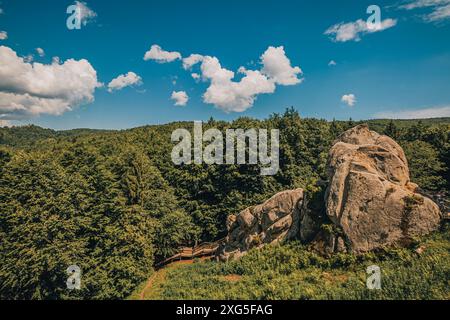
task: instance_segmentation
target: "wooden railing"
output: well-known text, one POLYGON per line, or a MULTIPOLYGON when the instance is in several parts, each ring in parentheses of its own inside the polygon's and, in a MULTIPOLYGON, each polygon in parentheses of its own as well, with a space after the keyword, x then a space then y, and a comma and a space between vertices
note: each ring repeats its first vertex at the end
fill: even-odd
POLYGON ((194 247, 185 247, 179 248, 178 253, 162 261, 161 261, 154 265, 158 269, 163 267, 175 261, 188 260, 192 260, 196 258, 201 258, 214 256, 218 249, 220 245, 226 241, 226 237, 215 242, 206 242, 201 244, 194 247))

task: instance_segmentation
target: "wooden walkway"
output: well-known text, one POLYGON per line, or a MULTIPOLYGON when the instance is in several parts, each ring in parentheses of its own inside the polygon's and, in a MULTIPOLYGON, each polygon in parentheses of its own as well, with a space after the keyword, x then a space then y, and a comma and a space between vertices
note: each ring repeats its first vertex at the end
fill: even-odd
POLYGON ((204 258, 211 257, 215 255, 220 245, 226 241, 226 237, 215 242, 206 242, 194 247, 185 247, 179 248, 178 253, 156 264, 154 268, 159 269, 171 263, 176 261, 187 260, 192 260, 198 258, 204 258))

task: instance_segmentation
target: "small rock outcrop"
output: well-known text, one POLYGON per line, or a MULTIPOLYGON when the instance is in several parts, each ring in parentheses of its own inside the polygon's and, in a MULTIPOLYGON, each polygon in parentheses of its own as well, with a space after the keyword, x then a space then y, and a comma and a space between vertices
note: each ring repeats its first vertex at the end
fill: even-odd
POLYGON ((436 229, 440 222, 441 216, 439 208, 433 201, 417 193, 418 186, 410 181, 408 164, 402 148, 392 139, 369 130, 368 126, 360 125, 342 134, 338 139, 330 151, 328 171, 329 183, 325 198, 326 212, 329 218, 342 234, 326 239, 330 251, 347 251, 355 253, 361 253, 387 246, 398 245, 407 245, 413 239, 427 234, 436 229))
POLYGON ((303 189, 297 189, 295 190, 285 191, 277 194, 267 201, 262 204, 247 208, 237 215, 230 215, 227 220, 227 225, 228 235, 226 241, 219 249, 218 256, 220 261, 226 261, 230 259, 236 259, 242 256, 250 249, 260 247, 264 245, 278 242, 296 237, 299 232, 299 226, 300 210, 302 206, 304 197, 304 193, 303 189))

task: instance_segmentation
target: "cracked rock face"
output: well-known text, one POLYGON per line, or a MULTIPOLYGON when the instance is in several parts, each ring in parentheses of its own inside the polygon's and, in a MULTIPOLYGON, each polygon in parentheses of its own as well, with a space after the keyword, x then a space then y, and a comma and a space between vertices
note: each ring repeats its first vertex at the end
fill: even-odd
POLYGON ((325 196, 325 203, 322 202, 323 197, 317 198, 311 203, 310 195, 306 195, 302 189, 292 190, 279 193, 264 203, 244 210, 240 214, 229 216, 227 222, 228 235, 218 252, 218 256, 221 261, 239 258, 252 248, 259 248, 265 245, 295 238, 299 239, 321 253, 327 255, 339 252, 350 252, 358 254, 386 247, 408 245, 416 238, 427 234, 437 229, 441 219, 440 209, 433 201, 417 192, 418 186, 410 181, 409 170, 406 157, 401 147, 392 139, 369 130, 368 126, 360 125, 342 134, 330 150, 328 164, 328 176, 329 180, 325 196))
POLYGON ((224 261, 231 259, 237 259, 244 255, 249 249, 262 247, 267 244, 275 243, 296 237, 299 232, 299 227, 300 209, 302 205, 304 196, 303 188, 294 190, 286 191, 277 194, 262 204, 245 209, 239 215, 230 215, 227 220, 227 225, 228 235, 226 241, 220 248, 218 254, 219 260, 224 261))
POLYGON ((436 229, 440 223, 441 215, 438 207, 433 201, 415 192, 418 186, 410 182, 409 169, 405 155, 401 147, 392 139, 369 130, 368 126, 362 125, 349 130, 341 135, 330 151, 328 172, 329 184, 326 194, 325 201, 327 214, 331 221, 340 229, 342 234, 333 239, 329 237, 325 241, 328 245, 328 252, 345 251, 361 253, 387 246, 408 244, 413 238, 425 235, 436 229))

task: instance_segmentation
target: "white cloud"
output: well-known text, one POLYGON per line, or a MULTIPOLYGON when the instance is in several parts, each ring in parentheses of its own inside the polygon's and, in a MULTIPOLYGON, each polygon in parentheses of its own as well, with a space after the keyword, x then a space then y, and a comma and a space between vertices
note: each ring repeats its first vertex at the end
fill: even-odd
POLYGON ((79 105, 93 102, 95 89, 101 85, 97 80, 97 72, 86 59, 78 60, 70 59, 61 64, 54 62, 49 65, 38 63, 27 63, 24 58, 18 57, 15 51, 5 46, 0 46, 0 120, 11 120, 28 118, 42 114, 59 115, 79 105))
POLYGON ((409 0, 404 4, 400 5, 399 8, 409 10, 411 10, 419 8, 431 7, 442 6, 447 4, 450 3, 450 0, 409 0))
POLYGON ((203 78, 211 81, 211 83, 203 97, 205 103, 213 104, 219 108, 226 112, 242 112, 251 107, 256 99, 257 95, 267 93, 273 93, 275 89, 274 81, 270 80, 263 74, 259 71, 255 71, 245 70, 245 76, 238 82, 231 81, 235 77, 235 73, 222 67, 218 59, 215 57, 206 56, 203 60, 201 67, 203 78))
POLYGON ((34 58, 33 54, 29 54, 25 56, 24 55, 23 59, 25 63, 29 63, 33 62, 34 58))
POLYGON ((10 127, 12 125, 10 121, 6 120, 0 120, 0 127, 10 127))
POLYGON ((450 4, 445 5, 447 6, 438 7, 431 13, 426 16, 425 20, 432 22, 444 20, 450 18, 450 4))
POLYGON ((175 101, 175 106, 186 106, 187 102, 188 102, 189 98, 186 92, 184 91, 178 91, 180 92, 173 91, 171 97, 171 99, 175 101))
POLYGON ((356 98, 354 94, 347 94, 342 96, 341 101, 347 104, 348 106, 353 107, 356 103, 356 98))
POLYGON ((442 21, 450 18, 450 0, 411 0, 406 3, 399 6, 400 9, 411 10, 417 9, 430 8, 431 12, 422 16, 423 20, 427 22, 433 22, 442 21))
POLYGON ((45 51, 41 48, 36 48, 36 51, 40 57, 44 57, 45 55, 45 51))
POLYGON ((142 83, 142 78, 135 73, 130 71, 127 74, 121 75, 111 81, 108 85, 108 92, 112 92, 116 90, 120 90, 126 87, 136 85, 141 85, 142 83))
POLYGON ((261 72, 265 75, 274 80, 276 84, 283 85, 294 85, 302 82, 303 81, 296 76, 302 75, 302 70, 298 67, 292 67, 290 61, 286 55, 283 46, 278 47, 274 47, 270 46, 261 57, 261 62, 263 66, 261 72))
POLYGON ((171 52, 163 50, 159 45, 152 45, 149 51, 146 52, 144 56, 144 60, 146 61, 150 60, 154 60, 159 63, 168 63, 182 58, 180 53, 178 52, 171 52))
MULTIPOLYGON (((302 74, 300 67, 292 67, 290 61, 286 55, 283 47, 274 47, 270 46, 261 57, 262 70, 248 70, 244 67, 239 67, 238 72, 243 75, 239 81, 235 81, 235 72, 222 67, 218 58, 210 56, 205 56, 198 54, 192 54, 186 58, 182 59, 184 70, 192 70, 195 65, 200 64, 200 72, 191 72, 192 78, 198 81, 202 78, 205 82, 209 82, 209 86, 203 96, 203 103, 212 104, 225 112, 242 112, 253 106, 256 100, 258 95, 274 93, 277 85, 294 85, 302 82, 303 78, 299 78, 302 74)), ((177 52, 169 52, 162 50, 158 45, 153 45, 150 51, 146 53, 145 58, 147 60, 152 59, 161 62, 168 62, 181 59, 181 54, 177 52)), ((181 94, 174 91, 175 96, 181 94)))
POLYGON ((234 72, 233 72, 222 67, 219 61, 216 57, 205 56, 201 65, 201 69, 203 77, 217 83, 222 82, 227 82, 234 78, 234 72))
POLYGON ((335 66, 338 64, 333 60, 331 60, 328 64, 328 66, 335 66))
POLYGON ((80 18, 81 22, 83 25, 87 25, 89 23, 94 22, 97 16, 97 13, 95 12, 90 8, 88 6, 86 2, 79 1, 75 1, 75 5, 77 5, 80 9, 80 18))
POLYGON ((387 111, 378 113, 374 115, 375 118, 388 119, 422 119, 433 118, 450 117, 450 106, 445 106, 441 107, 435 107, 419 109, 414 109, 395 111, 387 111))
POLYGON ((185 70, 189 70, 195 65, 199 63, 203 60, 204 57, 202 55, 198 54, 192 54, 188 57, 183 59, 183 67, 185 70))
POLYGON ((244 66, 242 66, 238 68, 238 73, 242 74, 246 74, 247 70, 244 66))
POLYGON ((6 31, 0 31, 0 40, 6 40, 8 37, 8 35, 6 31))
POLYGON ((375 24, 374 27, 370 27, 366 21, 360 19, 354 22, 344 23, 342 22, 334 25, 327 29, 324 34, 329 35, 332 40, 336 42, 360 41, 362 36, 366 34, 378 32, 394 27, 397 23, 397 19, 386 19, 382 21, 378 24, 375 24))

